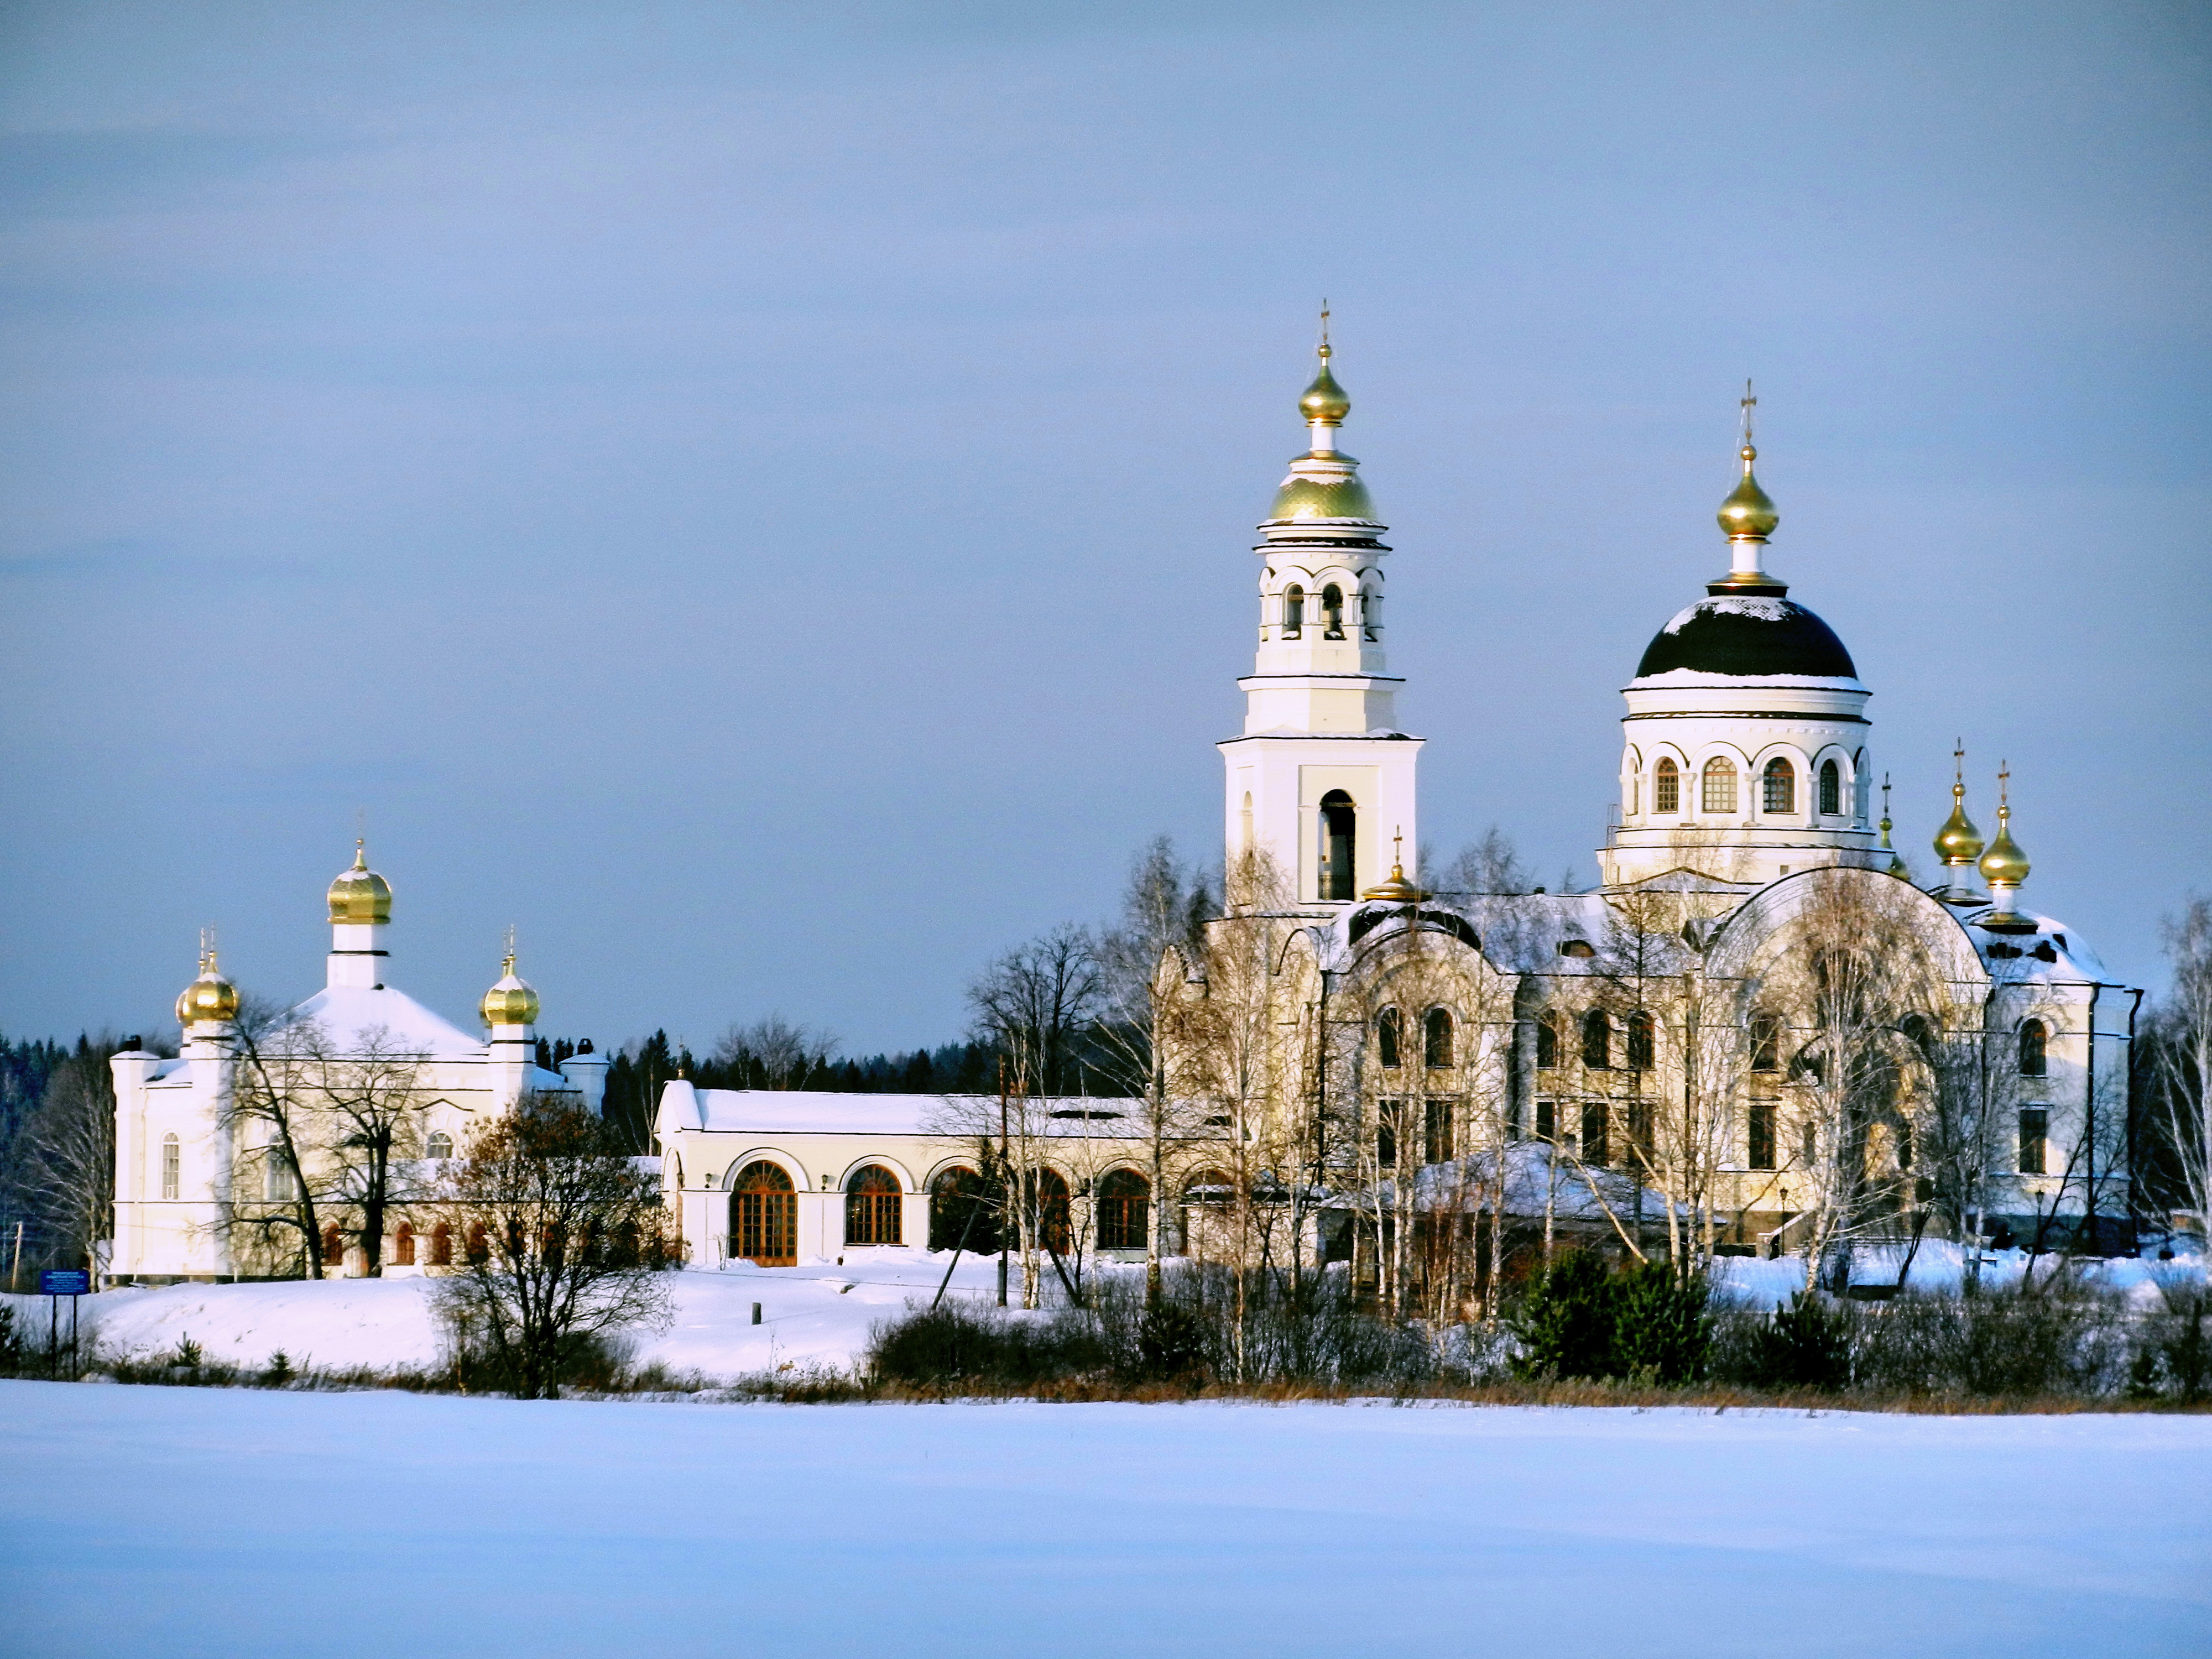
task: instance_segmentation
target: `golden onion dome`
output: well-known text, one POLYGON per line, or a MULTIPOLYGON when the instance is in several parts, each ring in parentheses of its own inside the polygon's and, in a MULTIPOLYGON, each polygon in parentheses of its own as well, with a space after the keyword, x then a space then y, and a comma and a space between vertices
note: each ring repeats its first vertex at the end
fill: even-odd
POLYGON ((515 957, 510 952, 504 959, 502 977, 485 994, 479 1009, 485 1024, 494 1026, 532 1025, 536 1022, 540 1011, 540 1000, 533 988, 514 974, 515 957))
POLYGON ((1302 417, 1309 422, 1319 422, 1340 424, 1347 416, 1350 406, 1348 397, 1334 377, 1329 366, 1330 349, 1325 343, 1318 350, 1321 360, 1318 373, 1298 402, 1302 417))
POLYGON ((1717 518, 1722 529, 1732 538, 1747 538, 1764 540, 1778 527, 1779 518, 1773 503, 1757 483, 1753 468, 1756 455, 1755 448, 1747 441, 1739 453, 1744 467, 1742 479, 1721 506, 1717 518))
POLYGON ((1936 836, 1933 845, 1938 859, 1946 864, 1971 864, 1981 856, 1984 844, 1979 833, 1967 816, 1964 805, 1965 789, 1962 783, 1954 783, 1954 806, 1952 813, 1936 836))
POLYGON ((1374 507, 1366 487, 1355 473, 1346 472, 1342 477, 1315 477, 1295 472, 1282 482, 1267 515, 1268 520, 1343 520, 1374 521, 1374 507))
POLYGON ((2009 806, 2001 805, 1999 811, 2000 828, 1996 837, 1979 860, 1978 868, 1984 880, 1993 885, 2001 884, 2018 886, 2025 882, 2032 868, 2025 853, 2009 833, 2009 806))
POLYGON ((368 868, 365 860, 365 842, 357 842, 356 857, 352 867, 342 872, 331 884, 327 895, 330 920, 333 924, 385 924, 391 921, 392 890, 383 877, 368 868))
POLYGON ((176 1016, 180 1025, 188 1027, 198 1023, 227 1023, 235 1018, 240 1006, 240 995, 234 983, 218 971, 215 953, 210 951, 202 955, 199 975, 182 991, 176 1003, 176 1016))
POLYGON ((1416 902, 1430 896, 1425 891, 1407 878, 1402 869, 1402 834, 1394 836, 1394 859, 1390 875, 1387 880, 1363 892, 1362 900, 1396 902, 1416 902))

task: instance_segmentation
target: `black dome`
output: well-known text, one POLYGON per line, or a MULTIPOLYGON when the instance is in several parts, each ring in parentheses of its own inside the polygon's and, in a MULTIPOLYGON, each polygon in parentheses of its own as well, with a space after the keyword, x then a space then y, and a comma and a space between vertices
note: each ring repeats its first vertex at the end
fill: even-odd
POLYGON ((1638 679, 1680 670, 1743 678, 1791 676, 1856 679, 1856 670, 1843 642, 1828 625, 1812 611, 1786 599, 1769 596, 1719 595, 1701 601, 1678 614, 1652 639, 1637 669, 1638 679))

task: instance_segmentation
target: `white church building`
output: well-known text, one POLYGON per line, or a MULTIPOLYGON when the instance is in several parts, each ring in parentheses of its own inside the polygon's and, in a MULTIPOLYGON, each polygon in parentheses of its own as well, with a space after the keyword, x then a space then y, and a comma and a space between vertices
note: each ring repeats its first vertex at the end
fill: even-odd
MULTIPOLYGON (((1731 1249, 1782 1249, 1812 1202, 1818 1166, 1858 1159, 1910 1212, 1927 1199, 1913 1157, 1927 1082, 1901 1057, 1896 1102, 1847 1148, 1823 1145, 1802 1102, 1820 1063, 1776 999, 1813 902, 1840 882, 1911 923, 1928 980, 1948 1000, 1938 1019, 1990 1032, 2003 1057, 2003 1131, 1990 1145, 1992 1231, 2041 1217, 2118 1229, 2130 1207, 2121 1133, 2137 992, 2112 981, 2078 931, 2024 904, 2029 868, 2001 801, 1994 843, 1971 823, 1962 765, 1928 888, 1911 886, 1876 808, 1871 696, 1844 642, 1768 568, 1778 514, 1754 477, 1747 398, 1741 479, 1719 511, 1729 567, 1655 634, 1623 690, 1617 811, 1588 893, 1425 892, 1404 859, 1420 842, 1417 767, 1425 740, 1404 730, 1386 651, 1386 530, 1340 434, 1351 408, 1322 344, 1320 370, 1298 404, 1309 434, 1260 526, 1257 637, 1240 732, 1224 740, 1225 858, 1263 861, 1280 877, 1269 904, 1281 1041, 1333 1043, 1327 1087, 1376 1148, 1420 1165, 1531 1141, 1591 1167, 1632 1168, 1648 1104, 1676 1090, 1682 1066, 1662 982, 1692 972, 1732 999, 1724 1018, 1742 1047, 1718 1126, 1715 1189, 1731 1249), (1627 919, 1639 918, 1655 988, 1623 1005, 1617 956, 1627 919), (1435 946, 1419 1006, 1393 1001, 1399 946, 1413 933, 1435 946), (1419 1102, 1425 1134, 1400 1134, 1375 1113, 1419 1102)), ((943 1244, 936 1201, 975 1175, 975 1139, 953 1131, 937 1097, 717 1091, 667 1083, 653 1121, 666 1200, 694 1266, 830 1261, 856 1251, 943 1244)), ((114 1279, 230 1278, 244 1271, 219 1223, 256 1151, 225 1110, 239 1062, 237 994, 209 957, 179 1002, 182 1054, 118 1053, 114 1279)), ((485 997, 477 1031, 451 1024, 388 983, 391 889, 361 858, 331 886, 328 982, 296 1011, 341 1050, 396 1041, 422 1054, 422 1139, 443 1151, 530 1091, 565 1093, 598 1109, 606 1062, 583 1053, 549 1073, 535 1065, 537 996, 509 971, 485 997)), ((1182 1192, 1152 1193, 1132 1126, 1095 1100, 1048 1112, 1043 1171, 1097 1250, 1140 1252, 1153 1224, 1171 1249, 1182 1192)), ((1270 1112, 1311 1109, 1286 1089, 1270 1112)))

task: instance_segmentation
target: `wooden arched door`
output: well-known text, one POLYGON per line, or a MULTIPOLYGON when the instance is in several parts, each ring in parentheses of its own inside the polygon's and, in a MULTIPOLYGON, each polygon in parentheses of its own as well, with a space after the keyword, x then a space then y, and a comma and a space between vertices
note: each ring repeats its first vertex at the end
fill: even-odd
POLYGON ((791 1177, 777 1164, 763 1160, 745 1165, 733 1182, 730 1204, 729 1255, 766 1267, 796 1265, 796 1197, 791 1177))

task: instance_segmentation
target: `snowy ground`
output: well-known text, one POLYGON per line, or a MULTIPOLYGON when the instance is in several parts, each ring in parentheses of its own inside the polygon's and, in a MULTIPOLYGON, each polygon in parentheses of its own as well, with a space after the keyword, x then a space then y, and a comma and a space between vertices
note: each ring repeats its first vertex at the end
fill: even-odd
MULTIPOLYGON (((431 1282, 417 1277, 117 1290, 86 1297, 80 1303, 83 1336, 112 1357, 148 1358, 174 1352, 185 1336, 200 1345, 207 1358, 260 1369, 281 1348, 296 1370, 431 1366, 441 1358, 438 1332, 427 1301, 431 1282)), ((866 1346, 871 1323, 901 1314, 910 1299, 929 1300, 945 1274, 947 1258, 915 1250, 883 1249, 849 1258, 854 1265, 687 1271, 670 1276, 676 1316, 665 1332, 640 1334, 632 1344, 638 1362, 660 1361, 673 1371, 727 1377, 812 1364, 845 1367, 866 1346), (762 1304, 762 1324, 750 1323, 755 1302, 762 1304)), ((996 1258, 964 1256, 956 1270, 952 1294, 995 1300, 996 1258)), ((14 1297, 20 1318, 41 1344, 48 1327, 49 1304, 44 1297, 14 1297)))
POLYGON ((1698 1656, 2199 1656, 2212 1650, 2212 1418, 1968 1418, 1365 1407, 1133 1406, 779 1407, 487 1401, 378 1392, 342 1395, 0 1382, 0 1654, 204 1656, 915 1654, 1698 1656))
MULTIPOLYGON (((198 1343, 208 1358, 259 1369, 281 1348, 296 1369, 428 1366, 439 1361, 439 1341, 422 1278, 232 1285, 188 1285, 106 1292, 82 1299, 83 1331, 111 1356, 145 1358, 174 1352, 185 1336, 198 1343)), ((686 1271, 671 1278, 677 1314, 667 1331, 641 1335, 634 1344, 638 1361, 659 1361, 676 1372, 726 1377, 811 1364, 845 1367, 866 1346, 871 1323, 897 1315, 911 1299, 928 1300, 945 1273, 945 1255, 884 1249, 848 1257, 849 1265, 686 1271), (763 1323, 750 1322, 754 1302, 762 1304, 763 1323)), ((1802 1285, 1802 1262, 1730 1258, 1717 1262, 1716 1275, 1725 1293, 1771 1304, 1802 1285)), ((2181 1262, 2116 1260, 2091 1268, 2104 1283, 2141 1295, 2154 1297, 2153 1273, 2203 1275, 2201 1255, 2181 1262)), ((1915 1256, 1910 1282, 1917 1289, 1955 1288, 1962 1269, 1958 1246, 1931 1241, 1915 1256)), ((963 1257, 955 1273, 952 1294, 994 1300, 996 1258, 963 1257)), ((2015 1283, 2026 1264, 2021 1252, 1994 1257, 1984 1271, 1990 1285, 2015 1283)), ((49 1316, 45 1298, 14 1297, 25 1326, 42 1341, 49 1316)), ((1871 1255, 1858 1265, 1862 1279, 1894 1279, 1895 1267, 1871 1255)))

